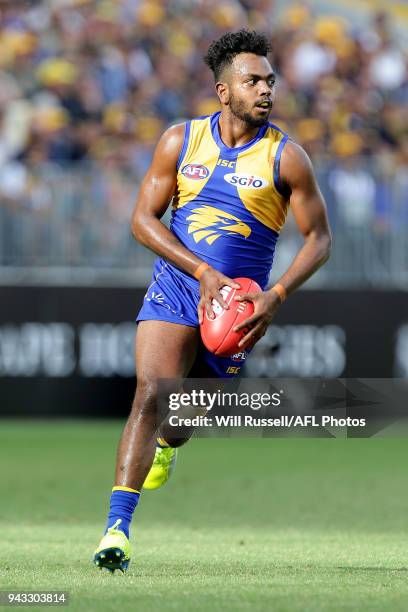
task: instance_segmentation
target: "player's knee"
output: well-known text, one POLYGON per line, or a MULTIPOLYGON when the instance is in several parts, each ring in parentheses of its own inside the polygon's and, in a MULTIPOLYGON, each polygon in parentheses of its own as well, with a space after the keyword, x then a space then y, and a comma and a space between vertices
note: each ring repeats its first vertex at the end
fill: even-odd
POLYGON ((146 378, 138 378, 136 391, 131 411, 144 414, 149 414, 156 410, 158 394, 158 388, 157 381, 146 378))

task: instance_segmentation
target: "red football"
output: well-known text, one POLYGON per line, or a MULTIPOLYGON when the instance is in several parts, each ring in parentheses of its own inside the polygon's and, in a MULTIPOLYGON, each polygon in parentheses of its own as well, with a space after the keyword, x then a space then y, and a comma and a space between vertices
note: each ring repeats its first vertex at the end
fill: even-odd
POLYGON ((249 301, 241 302, 235 300, 234 298, 240 295, 248 293, 257 293, 262 291, 261 287, 253 280, 249 278, 235 278, 234 280, 240 285, 241 289, 233 289, 227 286, 222 287, 220 292, 229 306, 228 310, 223 309, 214 298, 212 302, 212 308, 215 315, 215 319, 210 319, 205 311, 200 328, 202 341, 207 349, 216 355, 223 357, 227 357, 239 352, 242 348, 238 347, 238 343, 247 332, 247 328, 238 332, 234 332, 233 328, 253 314, 254 308, 253 303, 249 301))

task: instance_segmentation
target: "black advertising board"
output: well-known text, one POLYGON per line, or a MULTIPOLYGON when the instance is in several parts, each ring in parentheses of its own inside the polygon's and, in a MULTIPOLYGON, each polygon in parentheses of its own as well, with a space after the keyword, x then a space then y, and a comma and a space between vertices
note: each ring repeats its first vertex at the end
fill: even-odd
MULTIPOLYGON (((4 287, 0 290, 0 416, 78 417, 123 417, 129 412, 135 385, 133 350, 136 327, 134 320, 143 298, 144 290, 128 288, 4 287)), ((270 377, 375 378, 408 377, 408 293, 392 291, 299 291, 289 298, 264 337, 247 361, 245 377, 270 377)))

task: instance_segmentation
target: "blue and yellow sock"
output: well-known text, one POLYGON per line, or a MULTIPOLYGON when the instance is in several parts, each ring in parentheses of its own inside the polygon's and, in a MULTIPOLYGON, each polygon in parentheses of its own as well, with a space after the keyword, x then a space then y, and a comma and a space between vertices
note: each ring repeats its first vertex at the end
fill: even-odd
POLYGON ((138 503, 141 492, 126 486, 113 486, 110 502, 110 513, 109 511, 107 526, 105 532, 119 519, 122 519, 119 528, 129 539, 129 531, 133 513, 138 503))
POLYGON ((156 446, 160 448, 168 448, 171 446, 162 438, 158 437, 156 440, 156 446))

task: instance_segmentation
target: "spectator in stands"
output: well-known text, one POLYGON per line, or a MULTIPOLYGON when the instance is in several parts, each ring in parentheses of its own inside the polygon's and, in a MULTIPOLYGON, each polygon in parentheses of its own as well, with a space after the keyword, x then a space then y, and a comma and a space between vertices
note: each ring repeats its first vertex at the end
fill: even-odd
MULTIPOLYGON (((317 167, 334 166, 329 180, 336 198, 340 203, 341 181, 358 186, 366 196, 353 206, 345 196, 341 212, 348 225, 375 223, 375 216, 382 207, 372 206, 376 185, 365 168, 367 159, 388 182, 396 167, 405 167, 408 132, 406 109, 408 98, 407 53, 401 46, 388 13, 383 11, 361 26, 333 15, 316 17, 306 3, 292 2, 278 13, 274 2, 263 0, 214 0, 190 2, 186 0, 121 0, 3 0, 0 9, 0 164, 9 164, 10 176, 35 174, 41 165, 56 165, 68 171, 86 167, 99 176, 107 172, 119 173, 133 187, 128 190, 130 197, 149 164, 155 142, 166 125, 193 116, 212 113, 218 107, 210 74, 202 69, 202 54, 210 42, 225 31, 248 27, 268 30, 274 43, 274 64, 279 76, 274 121, 308 149, 317 167), (351 155, 344 155, 344 138, 348 144, 359 141, 358 150, 351 155)), ((109 203, 100 201, 101 215, 109 209, 109 203)), ((50 174, 40 173, 45 183, 50 174)))

